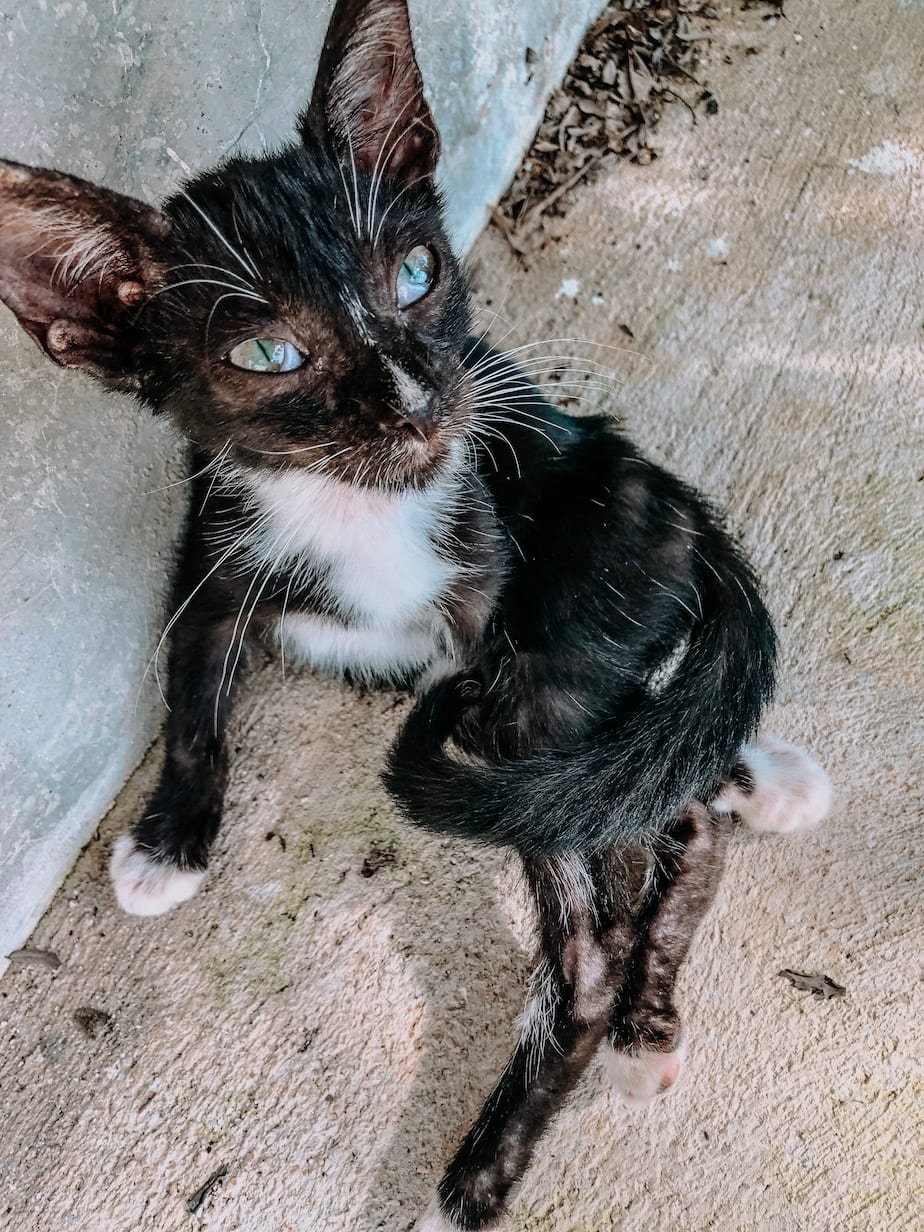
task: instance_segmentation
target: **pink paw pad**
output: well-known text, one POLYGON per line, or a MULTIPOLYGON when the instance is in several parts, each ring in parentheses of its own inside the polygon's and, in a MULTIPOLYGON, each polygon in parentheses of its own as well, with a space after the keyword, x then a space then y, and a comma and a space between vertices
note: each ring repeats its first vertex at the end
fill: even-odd
POLYGON ((644 1107, 661 1095, 669 1093, 676 1083, 682 1071, 685 1055, 685 1047, 682 1043, 672 1052, 660 1052, 651 1050, 621 1051, 609 1046, 605 1048, 603 1059, 611 1080, 624 1102, 633 1107, 644 1107))
POLYGON ((822 767, 802 749, 767 733, 741 751, 741 759, 752 779, 749 790, 733 783, 727 784, 712 803, 712 807, 719 813, 735 813, 748 828, 756 832, 784 834, 813 829, 827 814, 831 806, 832 790, 830 780, 822 767))

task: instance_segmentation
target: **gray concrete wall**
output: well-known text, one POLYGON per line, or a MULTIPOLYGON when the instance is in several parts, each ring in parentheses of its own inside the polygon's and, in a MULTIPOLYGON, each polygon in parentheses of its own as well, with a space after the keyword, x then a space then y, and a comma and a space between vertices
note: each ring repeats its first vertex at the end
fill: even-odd
MULTIPOLYGON (((104 394, 88 379, 52 368, 0 306, 0 957, 25 938, 162 720, 163 712, 151 675, 141 682, 163 624, 165 584, 183 502, 182 449, 167 427, 153 422, 127 399, 104 394)), ((197 170, 232 150, 270 146, 290 136, 294 114, 306 101, 331 4, 274 0, 226 0, 190 5, 178 0, 23 1, 0 8, 0 156, 56 167, 155 202, 180 178, 179 159, 197 170)), ((443 176, 458 244, 466 248, 486 220, 486 205, 502 192, 539 119, 546 95, 563 72, 599 0, 446 0, 438 5, 411 0, 421 64, 444 140, 443 176), (540 53, 532 69, 524 61, 527 46, 540 53)))

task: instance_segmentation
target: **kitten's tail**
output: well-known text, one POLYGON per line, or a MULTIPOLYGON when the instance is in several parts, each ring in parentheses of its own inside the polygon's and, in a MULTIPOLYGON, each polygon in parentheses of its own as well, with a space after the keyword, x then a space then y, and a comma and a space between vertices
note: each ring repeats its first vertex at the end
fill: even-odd
POLYGON ((474 702, 462 676, 431 688, 415 707, 390 754, 383 780, 409 819, 429 829, 531 852, 599 849, 615 842, 638 840, 662 830, 689 800, 709 801, 737 761, 740 747, 752 736, 773 689, 776 645, 773 628, 750 571, 729 544, 699 580, 703 614, 693 623, 687 649, 673 676, 659 693, 643 692, 633 706, 598 727, 589 739, 569 751, 498 762, 452 756, 445 746, 462 712, 474 702))

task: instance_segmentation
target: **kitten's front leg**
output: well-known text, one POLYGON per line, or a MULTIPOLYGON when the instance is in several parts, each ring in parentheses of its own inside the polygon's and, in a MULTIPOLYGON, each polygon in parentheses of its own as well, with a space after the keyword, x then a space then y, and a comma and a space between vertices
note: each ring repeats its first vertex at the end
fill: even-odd
POLYGON ((227 776, 226 725, 230 710, 233 679, 232 666, 241 630, 237 629, 231 596, 214 576, 209 576, 200 563, 203 558, 198 533, 194 527, 189 537, 177 590, 184 603, 171 634, 168 694, 169 715, 166 730, 166 756, 158 788, 143 815, 129 831, 118 838, 113 851, 110 870, 118 902, 125 911, 137 915, 158 915, 193 896, 204 879, 210 846, 219 828, 227 776))

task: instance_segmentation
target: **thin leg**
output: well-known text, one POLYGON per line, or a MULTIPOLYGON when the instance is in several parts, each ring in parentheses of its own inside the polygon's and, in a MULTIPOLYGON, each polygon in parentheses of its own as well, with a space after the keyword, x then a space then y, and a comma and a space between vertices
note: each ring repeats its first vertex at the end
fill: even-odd
POLYGON ((462 1143, 439 1185, 437 1202, 418 1228, 418 1232, 489 1228, 502 1214, 511 1190, 523 1176, 542 1133, 567 1098, 606 1035, 615 992, 625 980, 625 964, 631 952, 634 926, 625 896, 619 892, 624 880, 614 876, 611 856, 596 858, 565 857, 529 860, 526 867, 538 911, 543 957, 533 978, 532 993, 524 1015, 521 1039, 482 1111, 462 1143))
POLYGON ((654 862, 637 915, 637 931, 622 991, 614 1006, 609 1031, 611 1047, 603 1054, 612 1077, 624 1100, 641 1106, 670 1088, 679 1076, 683 1059, 682 1025, 674 1003, 674 986, 698 926, 716 894, 723 869, 730 828, 701 804, 690 804, 656 848, 654 862))
POLYGON ((228 685, 227 656, 234 632, 234 602, 221 584, 211 579, 196 589, 206 571, 196 529, 192 528, 176 589, 178 605, 193 595, 172 631, 168 693, 169 715, 166 730, 166 757, 158 787, 146 810, 129 832, 119 837, 112 852, 111 873, 117 898, 124 911, 140 915, 158 915, 194 895, 204 878, 210 846, 219 828, 227 776, 225 732, 231 701, 228 685))

